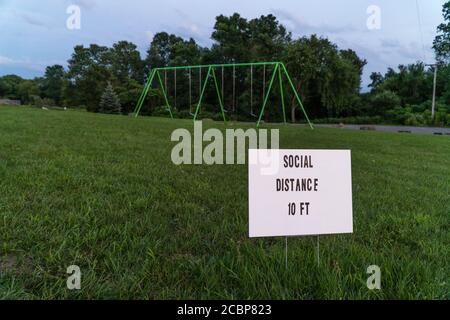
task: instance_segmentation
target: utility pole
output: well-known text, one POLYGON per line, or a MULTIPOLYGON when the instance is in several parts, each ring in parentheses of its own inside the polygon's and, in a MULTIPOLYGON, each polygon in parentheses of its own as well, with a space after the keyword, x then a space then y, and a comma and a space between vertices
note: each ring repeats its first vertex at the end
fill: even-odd
POLYGON ((426 65, 434 68, 434 73, 433 90, 432 107, 432 119, 434 119, 435 115, 436 96, 436 92, 437 74, 437 64, 428 64, 430 65, 426 65))

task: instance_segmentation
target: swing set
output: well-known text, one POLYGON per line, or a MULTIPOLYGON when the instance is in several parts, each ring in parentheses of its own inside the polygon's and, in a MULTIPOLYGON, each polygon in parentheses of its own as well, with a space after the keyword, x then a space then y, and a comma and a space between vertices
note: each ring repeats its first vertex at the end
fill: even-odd
POLYGON ((168 73, 173 72, 174 87, 173 92, 174 95, 173 100, 175 108, 177 107, 177 72, 181 71, 187 73, 187 77, 189 82, 189 112, 195 122, 198 116, 209 80, 212 79, 215 86, 223 121, 226 122, 225 113, 236 112, 236 68, 250 67, 250 116, 257 118, 257 127, 259 127, 263 117, 276 77, 278 77, 283 117, 284 123, 287 123, 285 107, 283 80, 285 77, 288 81, 288 84, 291 88, 300 109, 303 113, 311 129, 313 129, 313 125, 310 121, 302 103, 298 93, 285 66, 282 62, 255 62, 249 63, 215 64, 205 65, 166 67, 156 68, 152 69, 134 110, 135 118, 139 115, 143 104, 154 80, 158 80, 165 101, 167 110, 173 119, 172 107, 169 102, 168 91, 168 73), (254 111, 254 69, 258 67, 262 67, 263 80, 262 87, 262 105, 258 116, 254 111), (225 108, 224 94, 225 80, 225 69, 232 68, 232 103, 229 109, 225 108), (198 79, 199 97, 194 114, 192 109, 193 93, 192 95, 193 71, 198 71, 198 79), (272 66, 273 70, 268 87, 266 89, 266 70, 272 66), (221 70, 221 80, 220 85, 216 74, 216 70, 221 70), (202 70, 207 70, 205 79, 202 79, 202 70))

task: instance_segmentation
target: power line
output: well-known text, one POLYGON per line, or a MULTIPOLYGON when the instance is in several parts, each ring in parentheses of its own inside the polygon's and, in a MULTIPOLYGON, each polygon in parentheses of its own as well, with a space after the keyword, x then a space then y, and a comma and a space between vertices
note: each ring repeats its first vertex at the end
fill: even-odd
POLYGON ((421 18, 420 9, 419 5, 418 0, 416 0, 416 7, 418 23, 420 35, 420 38, 422 46, 423 61, 425 62, 426 58, 426 53, 423 36, 422 23, 421 18))

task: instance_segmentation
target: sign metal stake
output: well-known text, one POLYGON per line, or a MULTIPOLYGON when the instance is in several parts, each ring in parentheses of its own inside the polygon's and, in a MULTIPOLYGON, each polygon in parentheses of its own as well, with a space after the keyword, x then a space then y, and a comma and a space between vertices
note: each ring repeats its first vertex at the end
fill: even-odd
POLYGON ((285 237, 285 265, 287 271, 288 268, 288 237, 285 237))
POLYGON ((319 236, 317 236, 317 264, 319 268, 320 265, 320 249, 319 236))

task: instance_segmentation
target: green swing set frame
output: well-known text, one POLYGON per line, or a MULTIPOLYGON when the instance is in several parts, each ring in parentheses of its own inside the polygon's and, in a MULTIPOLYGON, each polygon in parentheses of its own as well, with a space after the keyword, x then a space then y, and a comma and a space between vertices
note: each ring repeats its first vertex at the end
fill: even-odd
POLYGON ((258 128, 260 124, 276 77, 278 76, 280 91, 283 116, 284 123, 287 123, 285 107, 283 80, 283 73, 292 90, 300 108, 304 115, 311 129, 313 129, 313 125, 309 119, 298 93, 286 68, 282 62, 254 62, 252 63, 211 64, 207 65, 181 66, 156 68, 152 69, 142 92, 137 102, 134 112, 136 118, 139 114, 149 90, 152 86, 154 79, 157 78, 165 100, 166 106, 171 117, 173 118, 172 110, 167 93, 167 89, 163 82, 160 72, 174 71, 176 73, 177 70, 188 70, 190 75, 191 70, 196 69, 208 69, 205 80, 200 84, 201 88, 200 95, 193 118, 194 122, 197 119, 209 80, 212 78, 214 82, 224 122, 226 122, 224 102, 220 92, 215 70, 219 68, 234 68, 239 67, 272 66, 274 67, 267 91, 263 98, 263 102, 257 123, 258 128))

